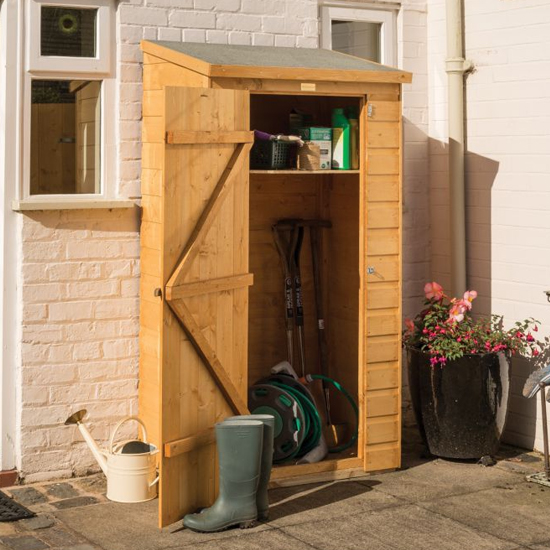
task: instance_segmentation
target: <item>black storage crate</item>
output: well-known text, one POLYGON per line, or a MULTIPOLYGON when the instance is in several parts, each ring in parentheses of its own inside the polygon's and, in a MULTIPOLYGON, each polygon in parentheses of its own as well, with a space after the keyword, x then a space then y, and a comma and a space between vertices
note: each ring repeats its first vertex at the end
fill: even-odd
POLYGON ((263 169, 267 170, 282 169, 286 169, 291 167, 291 149, 295 144, 284 142, 261 140, 256 140, 250 152, 250 169, 263 169))

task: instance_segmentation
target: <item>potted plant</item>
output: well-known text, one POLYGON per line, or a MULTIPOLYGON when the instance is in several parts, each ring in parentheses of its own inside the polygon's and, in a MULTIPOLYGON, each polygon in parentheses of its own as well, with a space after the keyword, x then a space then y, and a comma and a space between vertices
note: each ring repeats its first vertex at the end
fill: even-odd
POLYGON ((471 314, 473 302, 478 292, 468 291, 460 298, 449 298, 439 283, 431 282, 425 285, 425 308, 413 319, 406 319, 403 343, 407 353, 408 374, 413 408, 424 442, 431 454, 445 458, 470 459, 495 455, 506 423, 510 383, 510 358, 517 354, 535 357, 540 354, 541 346, 534 335, 538 330, 538 322, 531 318, 514 324, 513 328, 505 329, 502 316, 480 317, 474 319, 471 314))

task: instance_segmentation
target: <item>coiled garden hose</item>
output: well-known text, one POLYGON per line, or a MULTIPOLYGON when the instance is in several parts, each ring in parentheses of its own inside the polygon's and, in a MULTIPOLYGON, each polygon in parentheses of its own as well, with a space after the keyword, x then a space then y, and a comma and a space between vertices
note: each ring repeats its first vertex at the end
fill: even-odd
MULTIPOLYGON (((334 388, 341 392, 350 404, 354 412, 356 420, 354 433, 347 443, 329 449, 329 453, 336 453, 341 452, 353 446, 356 442, 358 437, 359 417, 359 410, 353 398, 345 388, 338 382, 326 376, 317 374, 307 374, 304 378, 307 383, 311 382, 313 380, 320 380, 332 384, 334 388)), ((318 412, 316 417, 319 417, 318 412)))
MULTIPOLYGON (((305 416, 304 437, 300 446, 289 456, 293 458, 304 456, 318 445, 320 439, 322 434, 322 426, 323 422, 313 401, 304 393, 291 386, 284 383, 279 380, 266 380, 267 384, 277 387, 289 393, 296 401, 298 406, 305 416)), ((342 393, 353 409, 356 421, 353 435, 348 442, 329 449, 329 453, 338 453, 348 449, 356 443, 358 436, 359 413, 358 408, 353 398, 347 390, 338 381, 323 375, 309 374, 299 381, 309 383, 315 380, 319 380, 329 383, 337 390, 342 393)))

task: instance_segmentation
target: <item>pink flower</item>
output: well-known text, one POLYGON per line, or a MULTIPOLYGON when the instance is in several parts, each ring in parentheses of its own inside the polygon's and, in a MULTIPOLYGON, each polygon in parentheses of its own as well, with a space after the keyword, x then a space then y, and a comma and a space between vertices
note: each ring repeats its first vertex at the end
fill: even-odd
POLYGON ((414 332, 415 327, 414 322, 412 319, 408 318, 406 318, 405 321, 406 330, 408 334, 410 334, 414 332))
POLYGON ((463 296, 463 302, 469 304, 468 310, 469 309, 471 309, 473 300, 478 296, 478 293, 474 290, 469 290, 471 291, 466 291, 463 296))
POLYGON ((448 322, 452 323, 456 323, 460 322, 464 319, 464 315, 465 309, 463 305, 458 303, 454 303, 451 308, 449 314, 448 322))
POLYGON ((536 324, 533 328, 533 331, 537 332, 538 331, 538 327, 536 324))
POLYGON ((429 300, 431 299, 440 300, 443 298, 444 294, 442 286, 435 282, 428 282, 424 287, 425 296, 429 300))
POLYGON ((533 335, 529 333, 527 336, 526 340, 529 342, 532 342, 536 339, 532 336, 533 335))
POLYGON ((534 349, 532 352, 532 355, 536 357, 537 356, 538 356, 540 352, 538 350, 534 349))

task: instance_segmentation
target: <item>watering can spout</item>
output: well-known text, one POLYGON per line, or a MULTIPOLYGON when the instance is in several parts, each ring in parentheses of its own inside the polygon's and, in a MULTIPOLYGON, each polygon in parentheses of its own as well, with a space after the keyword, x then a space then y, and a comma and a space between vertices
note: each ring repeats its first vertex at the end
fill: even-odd
POLYGON ((104 455, 101 451, 85 425, 82 421, 88 411, 82 409, 69 416, 65 422, 65 425, 77 425, 82 435, 105 475, 107 475, 108 468, 106 459, 104 455))

